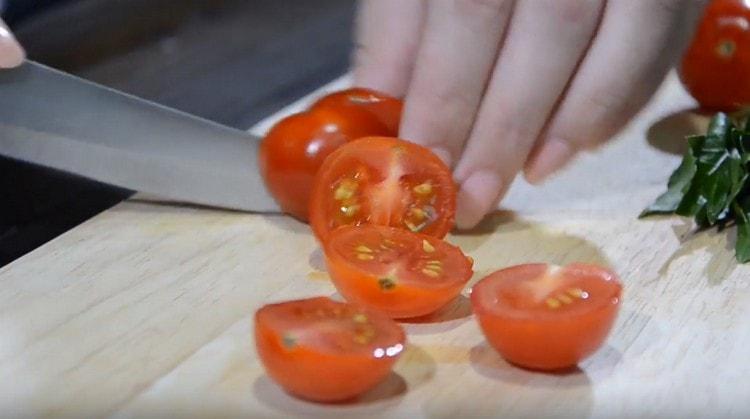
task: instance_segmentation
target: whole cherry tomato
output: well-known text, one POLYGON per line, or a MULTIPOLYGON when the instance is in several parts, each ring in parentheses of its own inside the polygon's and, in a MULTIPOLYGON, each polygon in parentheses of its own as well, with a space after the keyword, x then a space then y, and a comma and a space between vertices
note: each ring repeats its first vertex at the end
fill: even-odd
POLYGON ((344 109, 350 112, 365 113, 373 116, 389 130, 393 133, 391 136, 395 136, 398 132, 403 104, 401 100, 386 96, 370 89, 362 88, 352 88, 342 91, 333 93, 326 96, 317 101, 310 109, 314 111, 323 108, 344 109))
POLYGON ((303 221, 307 220, 310 195, 314 177, 325 158, 333 151, 344 143, 361 137, 375 135, 396 136, 398 127, 396 114, 400 115, 400 105, 401 101, 381 95, 373 91, 357 88, 331 94, 321 99, 308 111, 293 115, 283 119, 271 128, 261 143, 259 155, 261 173, 269 190, 279 204, 282 210, 303 221))
POLYGON ((680 70, 681 80, 691 94, 703 108, 710 110, 733 111, 750 104, 750 2, 746 0, 713 0, 706 9, 692 43, 684 56, 680 70))
POLYGON ((460 249, 432 236, 414 233, 398 228, 368 224, 360 226, 346 226, 336 229, 329 235, 324 247, 327 266, 334 284, 343 297, 352 303, 380 311, 394 318, 405 318, 425 315, 433 312, 444 306, 458 295, 472 276, 472 261, 462 253, 460 249))
POLYGON ((382 313, 374 312, 322 297, 266 305, 255 313, 255 342, 259 357, 269 376, 291 394, 309 400, 325 402, 341 401, 352 398, 374 387, 387 377, 405 345, 405 332, 399 325, 382 313))
POLYGON ((367 137, 346 144, 335 151, 327 158, 316 177, 310 204, 310 223, 318 239, 323 242, 330 231, 344 225, 360 225, 368 223, 402 228, 440 238, 444 237, 453 226, 456 200, 456 190, 450 170, 436 155, 426 148, 397 138, 367 137))
POLYGON ((490 344, 508 361, 523 367, 542 370, 553 370, 571 367, 600 347, 611 329, 620 305, 622 285, 615 274, 598 266, 583 264, 573 264, 563 267, 540 264, 520 265, 497 271, 482 279, 472 288, 471 301, 481 328, 490 344))

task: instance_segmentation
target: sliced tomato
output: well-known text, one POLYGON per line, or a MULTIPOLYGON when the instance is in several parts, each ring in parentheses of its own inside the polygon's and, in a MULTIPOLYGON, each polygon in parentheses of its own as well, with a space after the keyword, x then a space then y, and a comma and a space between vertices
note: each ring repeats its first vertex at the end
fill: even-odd
POLYGON ((472 275, 472 261, 462 253, 460 249, 432 236, 412 233, 398 228, 374 225, 365 225, 360 227, 352 226, 342 227, 332 232, 324 246, 326 261, 330 275, 339 293, 350 302, 381 311, 394 318, 405 318, 425 315, 435 311, 453 300, 461 291, 472 275))
POLYGON ((262 141, 259 152, 260 171, 269 190, 279 204, 283 211, 303 221, 307 221, 310 196, 315 176, 326 157, 336 149, 347 142, 361 137, 373 135, 396 135, 373 117, 366 113, 344 109, 324 108, 313 111, 295 114, 285 118, 272 127, 262 141))
POLYGON ((531 264, 515 266, 495 272, 479 281, 473 288, 471 296, 472 305, 482 330, 491 345, 509 362, 531 369, 552 370, 572 367, 600 347, 611 329, 620 305, 622 285, 615 274, 598 266, 578 263, 562 267, 544 264, 531 264))
POLYGON ((392 135, 397 135, 402 111, 403 103, 401 100, 388 96, 376 91, 365 88, 356 87, 332 93, 322 98, 312 105, 311 110, 314 111, 321 109, 333 109, 344 112, 350 115, 355 114, 364 114, 368 116, 373 116, 388 130, 392 132, 392 135))
POLYGON ((383 314, 355 307, 346 303, 336 302, 328 298, 320 297, 266 305, 255 313, 255 340, 258 355, 269 376, 288 392, 298 397, 314 401, 329 402, 350 399, 371 389, 387 377, 405 345, 405 333, 399 325, 383 314))
POLYGON ((395 138, 381 137, 368 137, 345 144, 332 153, 324 162, 315 180, 310 207, 310 220, 312 228, 319 240, 324 241, 329 232, 343 225, 360 225, 368 223, 393 226, 442 238, 447 234, 454 224, 456 190, 448 167, 434 154, 424 147, 395 138))

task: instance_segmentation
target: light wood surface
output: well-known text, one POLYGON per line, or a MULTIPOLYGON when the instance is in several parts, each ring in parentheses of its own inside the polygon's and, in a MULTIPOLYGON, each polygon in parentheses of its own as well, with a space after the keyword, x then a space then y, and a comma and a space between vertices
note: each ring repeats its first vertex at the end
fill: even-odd
POLYGON ((302 402, 285 394, 266 377, 256 357, 251 333, 253 312, 265 302, 335 293, 322 268, 321 254, 307 227, 284 216, 261 216, 130 201, 100 215, 0 271, 0 409, 4 416, 229 417, 321 416, 326 417, 602 417, 749 417, 750 405, 750 267, 735 265, 731 233, 692 233, 688 221, 667 217, 636 221, 639 210, 663 190, 666 178, 679 159, 666 150, 679 146, 665 139, 700 129, 704 121, 679 112, 693 105, 672 76, 647 109, 608 147, 584 158, 557 178, 537 190, 519 181, 514 187, 503 209, 473 232, 449 237, 476 260, 476 279, 497 268, 529 261, 563 262, 583 261, 607 264, 620 273, 626 286, 621 314, 606 345, 575 372, 564 375, 533 373, 509 366, 484 343, 464 296, 428 322, 406 324, 410 345, 386 383, 352 403, 330 406, 302 402))

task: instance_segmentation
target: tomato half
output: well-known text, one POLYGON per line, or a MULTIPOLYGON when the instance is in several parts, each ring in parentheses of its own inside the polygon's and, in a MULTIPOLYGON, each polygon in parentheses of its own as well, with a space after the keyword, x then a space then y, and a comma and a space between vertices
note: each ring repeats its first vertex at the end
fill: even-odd
POLYGON ((397 228, 371 225, 341 227, 330 234, 324 246, 326 261, 333 282, 340 294, 350 302, 381 311, 394 318, 405 318, 426 315, 439 309, 454 299, 461 291, 472 275, 472 261, 463 254, 460 249, 432 236, 413 233, 397 228))
POLYGON ((368 137, 348 143, 332 153, 323 164, 315 180, 310 209, 310 220, 312 228, 319 240, 324 241, 329 232, 343 225, 360 225, 368 223, 393 226, 431 235, 440 238, 446 235, 454 224, 456 190, 449 168, 427 148, 395 138, 377 137, 368 137))
POLYGON ((358 308, 346 303, 336 302, 328 298, 320 297, 266 305, 255 313, 255 340, 258 355, 269 376, 291 394, 309 400, 324 402, 340 401, 352 398, 374 387, 387 377, 405 345, 405 333, 399 325, 383 314, 358 308))
POLYGON ((743 106, 750 105, 750 3, 746 0, 712 0, 706 9, 693 40, 683 59, 680 71, 681 80, 693 97, 706 109, 728 111, 736 110, 743 106))
MULTIPOLYGON (((355 113, 362 113, 373 116, 391 133, 382 135, 396 136, 398 133, 403 104, 401 100, 391 97, 370 89, 355 87, 327 95, 316 102, 310 109, 314 111, 320 109, 329 108, 355 113)), ((379 135, 374 133, 370 135, 379 135)))
POLYGON ((471 297, 472 305, 482 330, 489 342, 505 359, 514 364, 531 369, 552 370, 572 367, 600 347, 611 329, 620 305, 622 285, 615 274, 598 266, 583 264, 572 264, 561 268, 545 264, 526 264, 500 270, 482 279, 473 287, 471 297))
POLYGON ((383 105, 383 111, 376 107, 381 103, 401 102, 395 99, 388 99, 373 92, 368 97, 378 98, 382 102, 363 103, 359 107, 340 99, 346 92, 334 93, 321 99, 311 110, 284 118, 271 128, 261 143, 259 154, 260 170, 267 187, 279 204, 282 210, 303 221, 307 221, 310 195, 315 175, 327 156, 337 148, 349 141, 362 137, 376 135, 396 136, 398 125, 392 127, 383 119, 394 118, 391 113, 400 112, 400 108, 395 105, 383 105))

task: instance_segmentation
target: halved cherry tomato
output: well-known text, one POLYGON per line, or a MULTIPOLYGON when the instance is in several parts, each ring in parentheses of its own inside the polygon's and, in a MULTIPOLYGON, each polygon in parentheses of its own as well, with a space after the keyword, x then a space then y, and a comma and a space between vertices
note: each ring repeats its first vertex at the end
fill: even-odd
POLYGON ((691 94, 704 108, 712 110, 733 111, 750 104, 750 3, 746 0, 712 0, 705 11, 697 31, 689 48, 684 55, 680 71, 681 80, 691 94))
MULTIPOLYGON (((389 130, 392 134, 383 134, 393 136, 397 135, 402 111, 403 103, 401 100, 391 97, 370 89, 356 87, 330 94, 317 101, 311 108, 312 111, 325 108, 331 108, 337 110, 343 110, 356 113, 362 112, 373 116, 389 130)), ((370 135, 379 135, 374 133, 370 135)))
POLYGON ((505 359, 514 364, 531 369, 552 370, 572 367, 600 347, 611 329, 620 305, 622 285, 615 274, 598 266, 577 263, 562 267, 539 264, 520 265, 497 271, 479 281, 472 289, 471 300, 481 328, 489 342, 505 359))
POLYGON ((387 377, 405 345, 405 333, 399 325, 383 314, 363 309, 322 297, 266 305, 255 313, 255 339, 258 355, 269 376, 291 394, 309 400, 324 402, 340 401, 352 398, 374 387, 387 377))
POLYGON ((392 136, 397 134, 398 123, 392 127, 395 113, 400 112, 400 101, 368 90, 366 95, 357 89, 334 93, 323 98, 312 107, 310 111, 292 115, 283 119, 271 128, 261 143, 259 155, 261 173, 269 190, 284 211, 301 220, 306 221, 308 217, 309 200, 314 177, 326 157, 337 148, 347 142, 361 137, 375 135, 385 135, 392 136), (342 100, 350 96, 351 100, 342 100), (358 100, 363 97, 370 99, 358 100))
POLYGON ((394 318, 414 317, 429 314, 444 306, 459 294, 472 275, 472 261, 463 254, 460 249, 432 236, 413 233, 397 228, 369 224, 362 226, 345 226, 334 231, 329 235, 324 247, 327 266, 334 284, 341 295, 350 302, 381 311, 394 318))
POLYGON ((395 138, 369 137, 348 143, 332 153, 321 167, 315 181, 310 209, 310 223, 319 240, 324 241, 329 232, 343 225, 360 225, 368 223, 398 227, 442 238, 452 228, 454 221, 456 191, 449 168, 427 148, 395 138))

